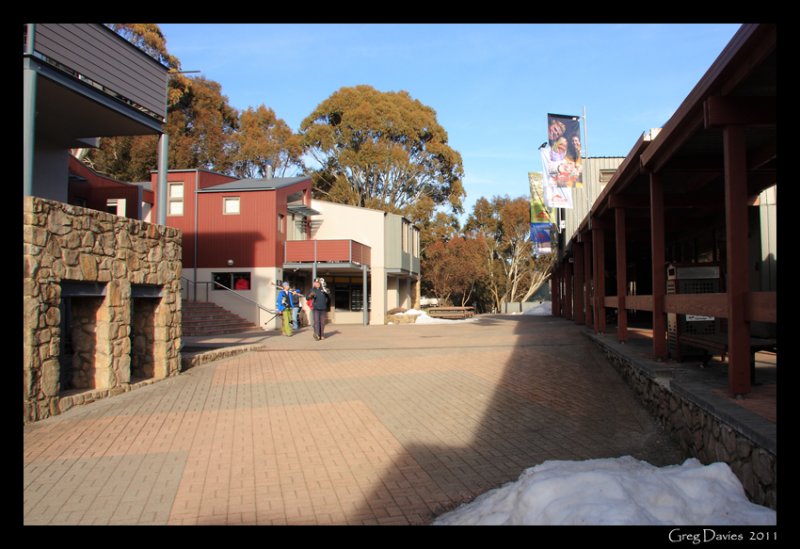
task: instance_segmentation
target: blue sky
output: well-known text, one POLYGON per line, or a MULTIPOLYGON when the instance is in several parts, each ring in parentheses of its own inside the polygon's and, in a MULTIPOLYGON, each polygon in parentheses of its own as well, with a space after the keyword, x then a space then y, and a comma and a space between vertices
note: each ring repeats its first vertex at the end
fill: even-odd
POLYGON ((563 25, 417 24, 330 25, 314 24, 161 24, 169 51, 180 59, 184 70, 200 70, 205 77, 218 81, 233 107, 239 109, 266 104, 294 130, 315 107, 340 87, 368 84, 382 91, 404 90, 437 112, 438 120, 448 133, 450 145, 463 155, 467 214, 478 197, 496 195, 529 196, 527 172, 541 170, 536 148, 546 139, 546 113, 581 115, 586 107, 588 133, 585 145, 589 156, 625 156, 643 131, 664 125, 740 27, 732 24, 563 25))

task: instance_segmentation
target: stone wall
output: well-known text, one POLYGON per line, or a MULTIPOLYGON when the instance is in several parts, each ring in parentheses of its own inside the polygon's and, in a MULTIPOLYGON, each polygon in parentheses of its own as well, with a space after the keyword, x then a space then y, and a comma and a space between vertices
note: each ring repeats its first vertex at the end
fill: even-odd
MULTIPOLYGON (((60 367, 62 282, 67 281, 103 283, 105 296, 99 297, 93 323, 88 315, 78 322, 85 328, 78 337, 78 344, 85 356, 93 355, 92 359, 80 358, 72 376, 96 398, 129 390, 131 374, 131 284, 155 285, 161 289, 161 296, 153 314, 153 377, 159 379, 176 374, 180 369, 181 309, 180 290, 181 256, 181 234, 178 230, 35 197, 24 197, 23 202, 23 421, 34 421, 60 413, 66 407, 85 400, 76 395, 64 396, 60 381, 60 367), (94 347, 90 350, 82 335, 89 335, 94 329, 94 347)), ((85 303, 76 298, 79 310, 85 303)))
POLYGON ((650 412, 671 434, 687 452, 704 463, 723 462, 728 464, 741 482, 749 498, 755 503, 777 509, 777 490, 776 481, 777 459, 774 445, 751 432, 738 422, 724 417, 711 406, 704 405, 672 378, 672 369, 663 367, 649 368, 617 350, 599 338, 589 336, 601 346, 607 357, 650 412))

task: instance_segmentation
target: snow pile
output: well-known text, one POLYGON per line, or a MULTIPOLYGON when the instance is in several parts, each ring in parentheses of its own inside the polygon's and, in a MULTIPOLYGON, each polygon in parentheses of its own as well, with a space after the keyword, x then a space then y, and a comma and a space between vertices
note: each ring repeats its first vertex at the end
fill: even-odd
POLYGON ((523 314, 527 315, 540 316, 552 316, 552 303, 549 301, 544 301, 535 307, 524 312, 523 314))
POLYGON ((403 315, 416 316, 414 324, 448 324, 468 322, 472 322, 476 320, 475 317, 468 319, 460 319, 456 320, 436 318, 430 316, 424 311, 413 309, 409 309, 402 313, 396 313, 396 315, 403 315))
POLYGON ((437 518, 435 525, 776 525, 776 511, 749 502, 741 485, 727 464, 718 462, 704 467, 696 458, 687 459, 683 464, 659 468, 629 456, 616 459, 600 459, 584 461, 548 461, 523 472, 518 480, 483 494, 470 503, 437 518))

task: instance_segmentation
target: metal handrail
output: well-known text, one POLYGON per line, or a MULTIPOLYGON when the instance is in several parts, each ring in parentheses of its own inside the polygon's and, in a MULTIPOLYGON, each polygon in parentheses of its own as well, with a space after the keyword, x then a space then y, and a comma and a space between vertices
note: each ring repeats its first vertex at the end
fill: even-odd
POLYGON ((249 302, 255 305, 260 309, 270 314, 275 315, 279 314, 279 311, 272 309, 267 308, 261 305, 257 302, 249 298, 243 296, 234 290, 225 286, 218 282, 214 281, 213 283, 218 286, 232 293, 239 298, 249 302))
MULTIPOLYGON (((187 284, 193 286, 193 292, 194 296, 193 301, 197 301, 197 293, 196 286, 199 284, 203 284, 206 288, 205 297, 205 301, 208 302, 209 298, 208 288, 211 282, 201 281, 194 281, 182 276, 181 275, 181 280, 187 281, 187 284)), ((189 299, 189 295, 188 286, 187 287, 187 300, 189 299)))

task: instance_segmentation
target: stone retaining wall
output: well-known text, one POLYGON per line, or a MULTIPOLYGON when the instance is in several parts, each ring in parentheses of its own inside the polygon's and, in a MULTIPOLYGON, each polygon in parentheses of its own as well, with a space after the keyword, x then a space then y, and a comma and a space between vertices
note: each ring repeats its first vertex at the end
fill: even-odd
POLYGON ((590 336, 604 351, 607 357, 650 412, 665 427, 684 449, 703 463, 726 462, 741 482, 749 498, 755 503, 776 509, 777 501, 776 471, 777 459, 774 447, 764 441, 754 440, 758 438, 735 422, 722 417, 711 406, 707 406, 681 388, 679 381, 672 379, 672 368, 647 368, 636 360, 619 352, 597 337, 590 336))
POLYGON ((153 357, 153 378, 158 379, 177 374, 180 368, 181 311, 180 288, 181 258, 181 234, 178 230, 35 197, 23 197, 23 420, 27 422, 47 418, 86 398, 76 394, 64 395, 64 389, 68 388, 95 396, 128 391, 131 379, 131 285, 157 286, 161 292, 153 315, 152 338, 146 344, 153 348, 142 352, 153 357), (62 343, 61 325, 62 285, 66 281, 101 283, 105 295, 89 298, 73 298, 74 309, 71 316, 72 332, 68 335, 77 353, 65 362, 65 367, 72 366, 62 388, 60 355, 62 343))

